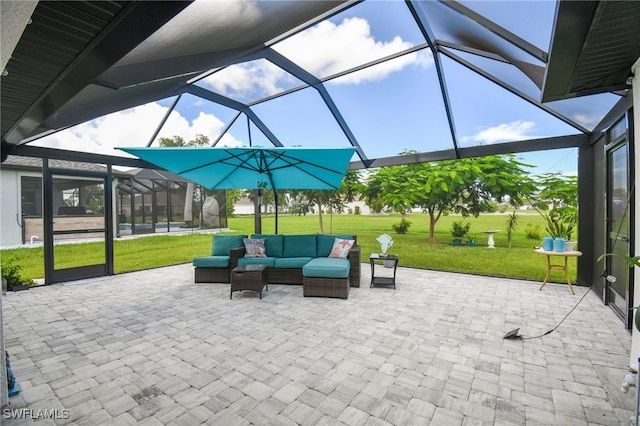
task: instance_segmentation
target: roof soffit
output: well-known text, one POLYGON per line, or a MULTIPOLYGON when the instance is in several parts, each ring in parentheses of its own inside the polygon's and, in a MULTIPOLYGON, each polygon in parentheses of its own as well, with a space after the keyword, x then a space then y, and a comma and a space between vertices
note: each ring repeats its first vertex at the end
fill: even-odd
POLYGON ((188 4, 188 2, 103 2, 76 1, 72 2, 39 2, 32 16, 32 24, 28 26, 17 45, 7 66, 10 71, 8 75, 2 78, 2 141, 15 145, 25 138, 31 136, 34 130, 100 74, 188 4))
POLYGON ((549 101, 599 93, 628 89, 626 82, 631 73, 631 67, 640 55, 640 38, 637 33, 640 23, 640 1, 616 1, 582 2, 560 0, 558 4, 550 52, 550 58, 545 77, 542 100, 549 101))

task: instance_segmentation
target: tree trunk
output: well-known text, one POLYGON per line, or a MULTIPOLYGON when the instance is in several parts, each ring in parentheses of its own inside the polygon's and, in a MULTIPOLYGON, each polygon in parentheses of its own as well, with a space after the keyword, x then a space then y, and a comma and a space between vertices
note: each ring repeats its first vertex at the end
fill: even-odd
POLYGON ((436 244, 435 233, 435 227, 437 222, 437 218, 435 216, 433 211, 429 211, 430 222, 429 227, 429 243, 432 244, 436 244))

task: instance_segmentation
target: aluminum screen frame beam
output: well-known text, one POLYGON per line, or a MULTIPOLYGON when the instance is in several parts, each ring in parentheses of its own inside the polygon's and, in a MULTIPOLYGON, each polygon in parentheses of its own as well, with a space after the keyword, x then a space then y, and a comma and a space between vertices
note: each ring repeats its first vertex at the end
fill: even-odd
MULTIPOLYGON (((414 164, 418 163, 460 159, 494 155, 540 151, 568 148, 576 148, 589 143, 590 139, 589 135, 581 134, 573 135, 517 141, 513 142, 461 148, 457 151, 452 149, 381 158, 370 160, 370 167, 374 168, 390 166, 414 164)), ((362 162, 351 162, 348 169, 362 169, 366 167, 362 162)))

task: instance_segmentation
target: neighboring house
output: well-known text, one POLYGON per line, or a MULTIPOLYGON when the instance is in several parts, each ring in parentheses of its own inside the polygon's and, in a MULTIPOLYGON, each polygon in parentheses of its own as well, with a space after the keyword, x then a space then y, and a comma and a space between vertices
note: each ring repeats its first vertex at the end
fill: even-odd
POLYGON ((234 215, 253 215, 255 210, 253 201, 246 197, 242 197, 234 206, 234 215))
POLYGON ((358 209, 360 215, 369 215, 373 213, 371 209, 364 200, 357 196, 355 200, 351 202, 345 203, 346 207, 345 212, 351 213, 355 214, 358 209))
MULTIPOLYGON (((43 240, 43 234, 42 159, 30 157, 10 156, 0 166, 0 188, 2 195, 0 214, 0 247, 10 247, 43 240)), ((97 181, 78 180, 61 174, 59 177, 55 177, 53 183, 53 211, 55 216, 67 216, 60 219, 60 226, 66 221, 70 223, 82 221, 87 226, 103 217, 104 200, 96 194, 97 181)), ((73 171, 99 175, 108 173, 106 167, 97 164, 55 160, 51 160, 48 165, 52 169, 73 171)), ((114 186, 119 179, 130 178, 129 173, 113 170, 114 186)), ((74 234, 69 234, 69 238, 78 237, 74 234)))
MULTIPOLYGON (((123 171, 113 169, 112 199, 114 236, 179 231, 189 226, 185 218, 186 208, 185 202, 188 183, 185 179, 165 171, 142 169, 123 171)), ((103 236, 98 233, 86 232, 87 229, 104 229, 104 192, 102 176, 107 175, 107 167, 97 164, 56 160, 51 160, 48 167, 56 172, 52 181, 54 230, 63 230, 64 234, 55 234, 55 240, 103 236), (73 234, 72 230, 82 230, 73 234)), ((0 247, 11 247, 44 241, 42 160, 38 158, 15 156, 10 156, 0 166, 0 189, 3 193, 0 214, 0 247)), ((207 197, 215 197, 216 201, 213 206, 204 201, 192 206, 190 223, 196 220, 200 225, 202 215, 207 212, 206 228, 226 227, 226 191, 207 191, 207 197)))
MULTIPOLYGON (((345 207, 342 212, 336 212, 336 214, 354 214, 356 210, 356 207, 359 207, 359 214, 363 215, 367 215, 371 214, 371 210, 363 200, 354 200, 353 202, 345 203, 345 207)), ((254 203, 248 197, 242 197, 234 206, 234 215, 250 215, 254 214, 254 203)), ((274 213, 274 205, 268 205, 266 208, 268 213, 274 213)), ((279 213, 284 213, 287 208, 280 207, 279 213)), ((265 208, 263 205, 263 214, 265 208)))

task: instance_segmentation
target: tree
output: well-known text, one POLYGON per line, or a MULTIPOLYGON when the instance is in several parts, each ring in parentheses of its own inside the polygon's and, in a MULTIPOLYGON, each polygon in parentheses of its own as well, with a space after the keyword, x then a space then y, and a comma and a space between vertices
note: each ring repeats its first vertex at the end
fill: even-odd
POLYGON ((538 210, 546 211, 547 210, 556 212, 559 214, 566 213, 570 213, 578 208, 578 181, 577 176, 571 175, 566 176, 559 173, 548 173, 536 177, 537 185, 539 190, 531 204, 538 210))
POLYGON ((240 189, 226 189, 226 196, 227 216, 233 216, 235 212, 235 206, 238 201, 243 197, 244 191, 240 189))
POLYGON ((562 237, 567 240, 571 240, 572 233, 577 226, 578 214, 578 183, 577 176, 571 175, 567 176, 556 173, 548 173, 537 177, 538 186, 539 190, 536 195, 535 200, 531 200, 531 205, 542 215, 546 222, 546 231, 553 237, 562 237))
POLYGON ((512 154, 500 156, 490 156, 395 166, 380 169, 375 179, 381 183, 382 195, 380 199, 383 204, 392 208, 396 211, 403 211, 417 205, 429 214, 429 243, 435 244, 435 226, 444 212, 449 211, 460 213, 463 217, 476 216, 483 212, 491 211, 493 202, 507 201, 514 206, 522 205, 523 198, 534 192, 535 187, 526 170, 530 166, 518 161, 512 154))
MULTIPOLYGON (((186 142, 181 136, 175 135, 171 138, 159 138, 158 143, 160 147, 173 147, 196 146, 204 146, 209 144, 209 138, 205 135, 197 134, 194 140, 186 142)), ((185 202, 183 216, 187 225, 190 226, 193 220, 193 214, 192 210, 194 195, 194 185, 191 181, 187 183, 185 202)), ((200 188, 195 195, 199 198, 203 195, 200 188)))
POLYGON ((210 141, 208 136, 200 134, 197 134, 193 140, 189 141, 185 141, 181 136, 175 135, 171 138, 163 137, 158 139, 158 145, 162 147, 171 147, 200 146, 204 146, 209 145, 210 141))
POLYGON ((318 208, 319 230, 320 234, 324 232, 323 219, 323 212, 325 208, 335 211, 340 211, 344 210, 346 203, 353 201, 356 195, 362 191, 363 186, 360 180, 360 176, 358 170, 347 170, 339 190, 304 190, 299 192, 306 200, 308 204, 315 204, 318 208))
POLYGON ((371 171, 365 179, 366 184, 361 187, 360 194, 362 195, 365 202, 373 212, 380 213, 384 206, 381 200, 383 194, 384 172, 381 173, 382 169, 376 169, 371 171))

